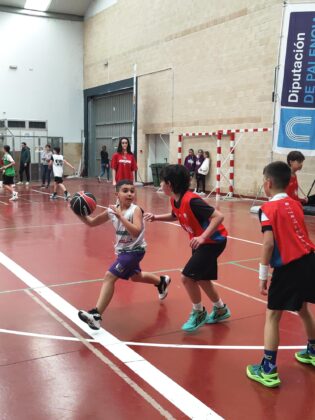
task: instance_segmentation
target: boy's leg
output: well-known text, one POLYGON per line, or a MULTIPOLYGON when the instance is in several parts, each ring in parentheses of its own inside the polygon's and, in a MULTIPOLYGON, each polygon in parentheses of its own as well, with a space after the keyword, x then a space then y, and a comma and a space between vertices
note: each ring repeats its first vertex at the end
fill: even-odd
POLYGON ((264 333, 264 357, 261 364, 247 366, 247 376, 251 379, 260 383, 267 387, 275 387, 279 386, 281 382, 277 372, 276 361, 279 342, 279 324, 283 311, 267 309, 264 333))
POLYGON ((19 170, 20 183, 24 182, 23 181, 23 174, 24 170, 24 166, 21 162, 19 170))
POLYGON ((232 315, 228 307, 224 304, 217 291, 212 281, 210 280, 204 280, 202 281, 198 281, 198 283, 204 292, 214 305, 213 310, 208 316, 207 323, 211 324, 219 322, 228 318, 232 315))
POLYGON ((130 278, 134 282, 138 282, 142 283, 151 284, 158 288, 159 295, 159 299, 161 300, 165 299, 168 293, 168 288, 171 281, 170 277, 168 276, 163 275, 159 277, 151 273, 147 272, 141 272, 136 274, 135 274, 130 278))
POLYGON ((57 199, 57 192, 58 188, 58 184, 55 180, 53 188, 53 194, 50 195, 50 198, 53 199, 57 199))
POLYGON ((190 278, 182 274, 182 282, 186 290, 193 305, 193 309, 187 322, 182 325, 182 330, 189 332, 195 331, 200 327, 206 323, 207 319, 207 312, 203 306, 201 302, 201 293, 200 288, 197 282, 190 278))
POLYGON ((90 328, 96 330, 100 329, 102 318, 101 316, 109 304, 113 296, 115 287, 115 282, 119 278, 110 272, 108 270, 105 275, 104 280, 97 303, 95 308, 88 311, 80 310, 78 313, 79 318, 84 322, 88 324, 90 328))
POLYGON ((205 184, 206 176, 205 175, 201 175, 202 179, 201 177, 202 187, 202 192, 205 193, 205 184))
POLYGON ((109 182, 110 178, 110 168, 108 164, 106 168, 107 175, 107 179, 109 182))
POLYGON ((45 184, 46 176, 46 167, 47 167, 46 165, 42 165, 42 186, 46 185, 45 184))
POLYGON ((49 187, 51 178, 51 172, 52 172, 50 168, 49 167, 48 165, 47 168, 47 187, 49 187))
POLYGON ((30 182, 30 165, 29 163, 25 166, 25 170, 27 182, 30 182))
POLYGON ((308 340, 307 347, 306 349, 299 352, 295 353, 295 357, 299 362, 315 366, 315 320, 311 312, 308 307, 307 303, 305 302, 302 307, 300 311, 298 312, 301 319, 304 325, 304 326, 308 340))

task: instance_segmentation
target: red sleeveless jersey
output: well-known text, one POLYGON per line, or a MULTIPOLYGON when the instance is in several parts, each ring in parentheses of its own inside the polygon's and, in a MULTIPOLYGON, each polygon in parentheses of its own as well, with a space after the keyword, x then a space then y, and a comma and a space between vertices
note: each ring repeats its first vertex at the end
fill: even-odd
MULTIPOLYGON (((188 191, 184 195, 181 200, 180 207, 178 208, 175 207, 175 200, 172 198, 171 200, 172 210, 174 214, 177 218, 184 230, 188 232, 190 239, 200 236, 206 229, 209 225, 210 222, 207 219, 202 227, 191 208, 190 204, 191 200, 196 198, 201 199, 199 195, 188 191)), ((210 237, 206 239, 206 244, 210 244, 219 243, 225 241, 227 237, 227 232, 223 224, 220 224, 215 232, 210 237)))
POLYGON ((297 177, 293 175, 291 175, 290 181, 285 191, 288 195, 288 196, 297 201, 300 201, 298 194, 298 184, 297 177))
POLYGON ((278 200, 270 201, 264 204, 261 208, 262 211, 269 220, 261 221, 262 226, 271 226, 274 236, 274 248, 270 264, 273 267, 280 267, 300 258, 305 255, 315 250, 315 246, 310 239, 304 222, 304 216, 301 204, 295 200, 289 197, 285 197, 278 200))

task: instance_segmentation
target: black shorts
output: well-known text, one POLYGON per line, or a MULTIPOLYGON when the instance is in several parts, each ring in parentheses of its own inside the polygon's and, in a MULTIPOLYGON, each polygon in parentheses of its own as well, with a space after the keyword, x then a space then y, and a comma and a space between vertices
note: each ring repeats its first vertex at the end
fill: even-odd
POLYGON ((61 177, 54 177, 54 181, 58 184, 62 184, 63 182, 63 178, 61 177))
POLYGON ((315 253, 310 253, 284 266, 274 269, 268 293, 268 309, 277 310, 284 310, 299 311, 305 301, 306 302, 315 303, 315 253))
POLYGON ((203 280, 217 280, 217 259, 224 250, 226 246, 227 240, 221 243, 208 244, 202 245, 198 248, 192 252, 192 256, 187 263, 182 272, 182 274, 196 281, 203 280))
POLYGON ((14 183, 14 176, 8 176, 4 174, 3 177, 3 185, 13 185, 14 183))

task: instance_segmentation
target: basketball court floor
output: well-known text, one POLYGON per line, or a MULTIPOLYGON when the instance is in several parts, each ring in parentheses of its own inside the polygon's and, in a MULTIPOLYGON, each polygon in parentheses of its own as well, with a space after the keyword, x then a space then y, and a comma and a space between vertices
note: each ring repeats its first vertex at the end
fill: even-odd
MULTIPOLYGON (((175 223, 154 223, 146 225, 147 252, 141 268, 158 274, 167 273, 173 278, 167 299, 159 303, 156 288, 124 281, 118 281, 113 300, 103 318, 103 329, 96 332, 91 330, 77 318, 78 308, 89 309, 95 305, 104 272, 113 260, 114 231, 110 223, 91 229, 78 219, 62 199, 51 203, 45 191, 33 186, 19 188, 20 200, 10 204, 6 195, 0 191, 0 419, 65 419, 112 419, 217 419, 315 418, 315 401, 312 391, 315 387, 314 369, 299 364, 294 358, 294 352, 305 346, 306 341, 298 315, 285 312, 281 326, 281 347, 278 363, 282 386, 278 389, 267 389, 247 379, 245 369, 247 364, 261 362, 266 299, 258 292, 258 263, 260 258, 262 238, 257 216, 249 212, 251 201, 220 202, 229 234, 228 246, 220 259, 218 287, 223 300, 229 305, 233 316, 224 323, 204 326, 194 333, 182 333, 181 326, 192 309, 180 280, 180 271, 190 254, 187 234, 175 223)), ((94 180, 72 180, 67 182, 72 193, 81 190, 93 192, 101 207, 115 202, 113 187, 106 183, 99 184, 94 180)), ((145 211, 164 212, 170 210, 168 198, 151 187, 138 187, 137 202, 145 211)), ((305 216, 311 239, 315 241, 315 218, 305 216)), ((204 299, 205 305, 210 312, 212 306, 204 299)))

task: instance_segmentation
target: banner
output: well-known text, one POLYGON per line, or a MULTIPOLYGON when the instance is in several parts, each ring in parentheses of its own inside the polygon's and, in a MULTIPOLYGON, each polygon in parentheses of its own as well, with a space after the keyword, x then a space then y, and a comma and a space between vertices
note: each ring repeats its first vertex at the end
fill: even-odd
POLYGON ((273 150, 278 153, 286 154, 291 150, 300 150, 305 156, 315 156, 315 4, 290 4, 285 7, 282 38, 280 53, 276 98, 275 119, 273 150))

